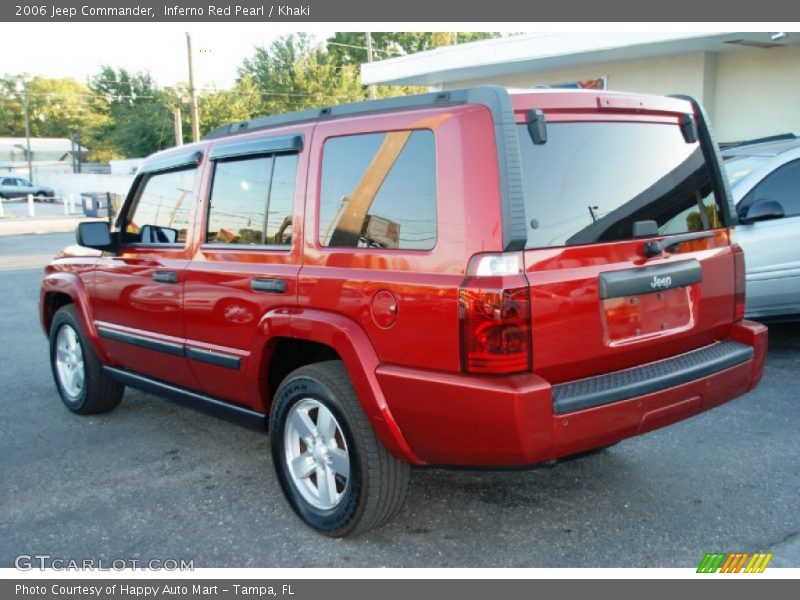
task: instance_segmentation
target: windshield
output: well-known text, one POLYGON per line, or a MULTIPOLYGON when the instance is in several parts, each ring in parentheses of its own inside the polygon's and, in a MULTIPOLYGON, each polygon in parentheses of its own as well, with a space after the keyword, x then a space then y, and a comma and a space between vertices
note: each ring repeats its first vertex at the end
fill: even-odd
POLYGON ((731 187, 734 187, 754 170, 764 164, 768 159, 768 157, 758 156, 743 156, 731 158, 725 161, 724 165, 731 187))
POLYGON ((645 123, 581 122, 548 124, 548 142, 534 146, 525 124, 518 127, 521 152, 528 232, 528 248, 585 244, 631 239, 633 223, 643 220, 656 220, 660 235, 704 230, 723 226, 721 214, 712 191, 711 179, 699 143, 686 143, 676 125, 645 123))

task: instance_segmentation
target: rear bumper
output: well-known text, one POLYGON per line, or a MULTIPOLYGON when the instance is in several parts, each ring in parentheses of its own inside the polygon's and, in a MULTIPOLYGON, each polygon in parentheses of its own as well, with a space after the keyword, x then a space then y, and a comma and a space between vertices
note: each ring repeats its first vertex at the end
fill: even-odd
POLYGON ((732 327, 730 339, 708 350, 701 357, 694 351, 681 356, 598 378, 554 386, 536 375, 494 378, 432 373, 390 366, 378 367, 377 376, 391 412, 415 454, 425 463, 472 466, 524 466, 597 448, 677 422, 736 398, 756 386, 763 373, 768 332, 763 325, 742 320, 732 327), (668 361, 675 361, 675 368, 667 368, 668 361))

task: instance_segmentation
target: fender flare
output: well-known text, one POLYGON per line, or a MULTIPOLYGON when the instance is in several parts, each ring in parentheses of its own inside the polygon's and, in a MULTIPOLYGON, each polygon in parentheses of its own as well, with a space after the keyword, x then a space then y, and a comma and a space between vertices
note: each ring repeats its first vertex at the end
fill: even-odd
POLYGON ((103 347, 96 328, 91 310, 91 302, 83 280, 77 274, 66 272, 49 273, 43 279, 40 290, 40 299, 39 304, 40 320, 45 336, 49 337, 49 329, 50 323, 47 316, 48 302, 48 296, 55 293, 68 295, 77 309, 77 314, 87 338, 93 349, 104 364, 114 364, 103 347))
POLYGON ((318 343, 331 347, 340 357, 349 375, 353 388, 378 439, 393 456, 410 464, 421 465, 427 464, 413 452, 392 415, 376 376, 376 370, 381 362, 365 331, 354 321, 341 315, 320 310, 308 309, 284 309, 266 313, 259 324, 249 367, 248 380, 258 386, 262 376, 259 372, 264 354, 269 351, 269 342, 281 336, 318 343))

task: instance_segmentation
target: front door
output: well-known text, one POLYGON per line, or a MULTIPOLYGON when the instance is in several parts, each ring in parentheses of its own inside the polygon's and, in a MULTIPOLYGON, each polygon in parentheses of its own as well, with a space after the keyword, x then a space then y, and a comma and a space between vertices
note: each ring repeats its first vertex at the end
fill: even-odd
POLYGON ((139 176, 131 204, 124 209, 120 223, 121 249, 116 255, 106 255, 97 262, 93 301, 93 307, 98 331, 110 355, 125 369, 176 385, 193 388, 198 387, 185 356, 185 334, 182 310, 185 269, 191 255, 190 217, 193 212, 198 168, 195 164, 139 176))

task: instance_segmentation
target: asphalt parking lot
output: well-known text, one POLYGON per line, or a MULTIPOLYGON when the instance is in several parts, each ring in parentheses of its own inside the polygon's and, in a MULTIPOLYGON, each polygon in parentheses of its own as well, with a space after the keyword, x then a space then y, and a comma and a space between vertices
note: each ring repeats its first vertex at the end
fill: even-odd
POLYGON ((282 497, 272 472, 266 436, 129 389, 120 407, 109 415, 77 417, 62 407, 51 379, 46 340, 38 324, 37 304, 41 267, 59 246, 72 243, 72 234, 0 237, 0 273, 3 314, 0 324, 0 407, 0 568, 13 566, 15 555, 36 553, 71 559, 193 559, 195 567, 696 567, 706 552, 773 551, 773 566, 800 566, 800 324, 772 325, 766 377, 754 392, 699 417, 622 443, 602 453, 549 468, 498 472, 427 469, 413 471, 411 492, 402 513, 383 529, 352 539, 332 540, 313 533, 296 518, 282 497))

